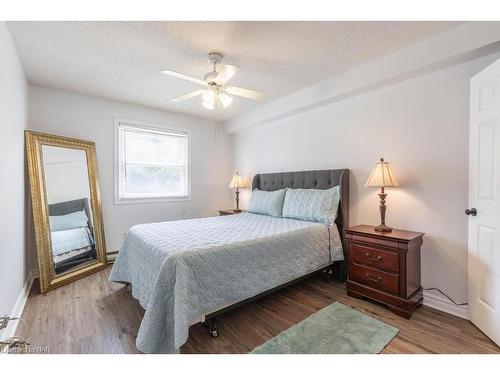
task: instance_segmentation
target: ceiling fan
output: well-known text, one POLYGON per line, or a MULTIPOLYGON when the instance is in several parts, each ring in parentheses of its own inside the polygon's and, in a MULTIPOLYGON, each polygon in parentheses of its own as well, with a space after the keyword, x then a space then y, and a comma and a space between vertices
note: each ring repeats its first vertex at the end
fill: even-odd
POLYGON ((203 80, 170 70, 162 70, 164 74, 182 79, 204 86, 205 87, 172 99, 173 102, 180 102, 202 95, 202 105, 208 109, 213 110, 220 105, 224 108, 230 105, 234 98, 229 95, 233 95, 255 100, 260 100, 264 98, 264 94, 258 91, 232 86, 226 87, 226 83, 238 72, 239 67, 229 64, 224 64, 218 72, 216 67, 222 62, 223 54, 213 52, 208 55, 209 62, 213 65, 213 70, 205 75, 203 80))

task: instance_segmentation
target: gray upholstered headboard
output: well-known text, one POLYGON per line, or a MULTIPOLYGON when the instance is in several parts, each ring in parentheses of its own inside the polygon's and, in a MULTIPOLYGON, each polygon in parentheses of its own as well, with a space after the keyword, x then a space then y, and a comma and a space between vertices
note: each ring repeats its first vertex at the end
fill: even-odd
POLYGON ((87 198, 79 199, 57 203, 49 204, 49 216, 55 216, 64 215, 79 211, 84 210, 87 215, 89 219, 89 229, 93 229, 91 224, 92 218, 88 200, 87 198))
POLYGON ((344 231, 349 225, 349 169, 337 169, 335 170, 316 170, 310 171, 288 172, 257 174, 253 177, 252 190, 257 188, 260 190, 271 191, 285 188, 326 189, 340 185, 340 196, 339 211, 337 217, 336 222, 342 241, 344 252, 347 257, 347 246, 344 231))

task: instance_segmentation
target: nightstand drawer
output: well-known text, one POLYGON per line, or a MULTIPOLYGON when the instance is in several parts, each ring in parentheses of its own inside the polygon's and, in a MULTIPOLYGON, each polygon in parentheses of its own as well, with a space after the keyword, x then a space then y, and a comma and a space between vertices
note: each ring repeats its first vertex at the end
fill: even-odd
POLYGON ((361 264, 368 265, 375 268, 388 271, 390 272, 399 273, 399 265, 400 257, 398 253, 378 249, 371 247, 366 247, 352 242, 351 249, 351 257, 354 262, 361 264))
POLYGON ((351 263, 350 270, 350 279, 357 282, 388 293, 395 295, 399 295, 399 276, 395 275, 389 274, 385 272, 362 266, 357 264, 351 263))
POLYGON ((420 278, 420 256, 423 233, 394 229, 390 232, 377 232, 374 226, 364 225, 359 225, 345 230, 346 237, 348 241, 349 279, 347 283, 347 295, 355 297, 366 297, 386 305, 398 315, 409 318, 416 307, 422 304, 423 299, 420 278))

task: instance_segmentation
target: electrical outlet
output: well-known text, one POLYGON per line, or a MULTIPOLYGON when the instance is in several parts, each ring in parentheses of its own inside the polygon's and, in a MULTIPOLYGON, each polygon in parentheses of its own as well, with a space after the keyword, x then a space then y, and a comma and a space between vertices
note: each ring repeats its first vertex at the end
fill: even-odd
POLYGON ((0 330, 5 329, 7 326, 9 322, 10 318, 9 316, 2 316, 4 317, 0 317, 0 330))

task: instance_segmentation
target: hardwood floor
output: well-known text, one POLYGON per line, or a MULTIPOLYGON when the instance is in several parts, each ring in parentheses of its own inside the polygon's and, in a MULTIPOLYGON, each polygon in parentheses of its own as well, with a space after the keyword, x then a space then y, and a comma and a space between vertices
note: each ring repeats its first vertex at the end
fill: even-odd
MULTIPOLYGON (((383 353, 500 353, 500 349, 471 323, 460 318, 424 306, 417 309, 410 321, 392 313, 383 307, 367 301, 348 297, 345 292, 345 284, 324 281, 318 276, 303 281, 217 317, 216 321, 219 328, 220 337, 216 339, 209 337, 206 328, 199 323, 191 327, 188 341, 181 349, 181 353, 245 353, 301 321, 313 313, 335 301, 348 305, 400 329, 398 336, 384 349, 383 353)), ((37 280, 32 288, 23 315, 29 329, 20 324, 16 334, 29 339, 32 347, 48 347, 51 353, 137 353, 135 339, 144 311, 131 295, 129 287, 107 281, 109 268, 105 270, 43 295, 39 293, 37 280)))

